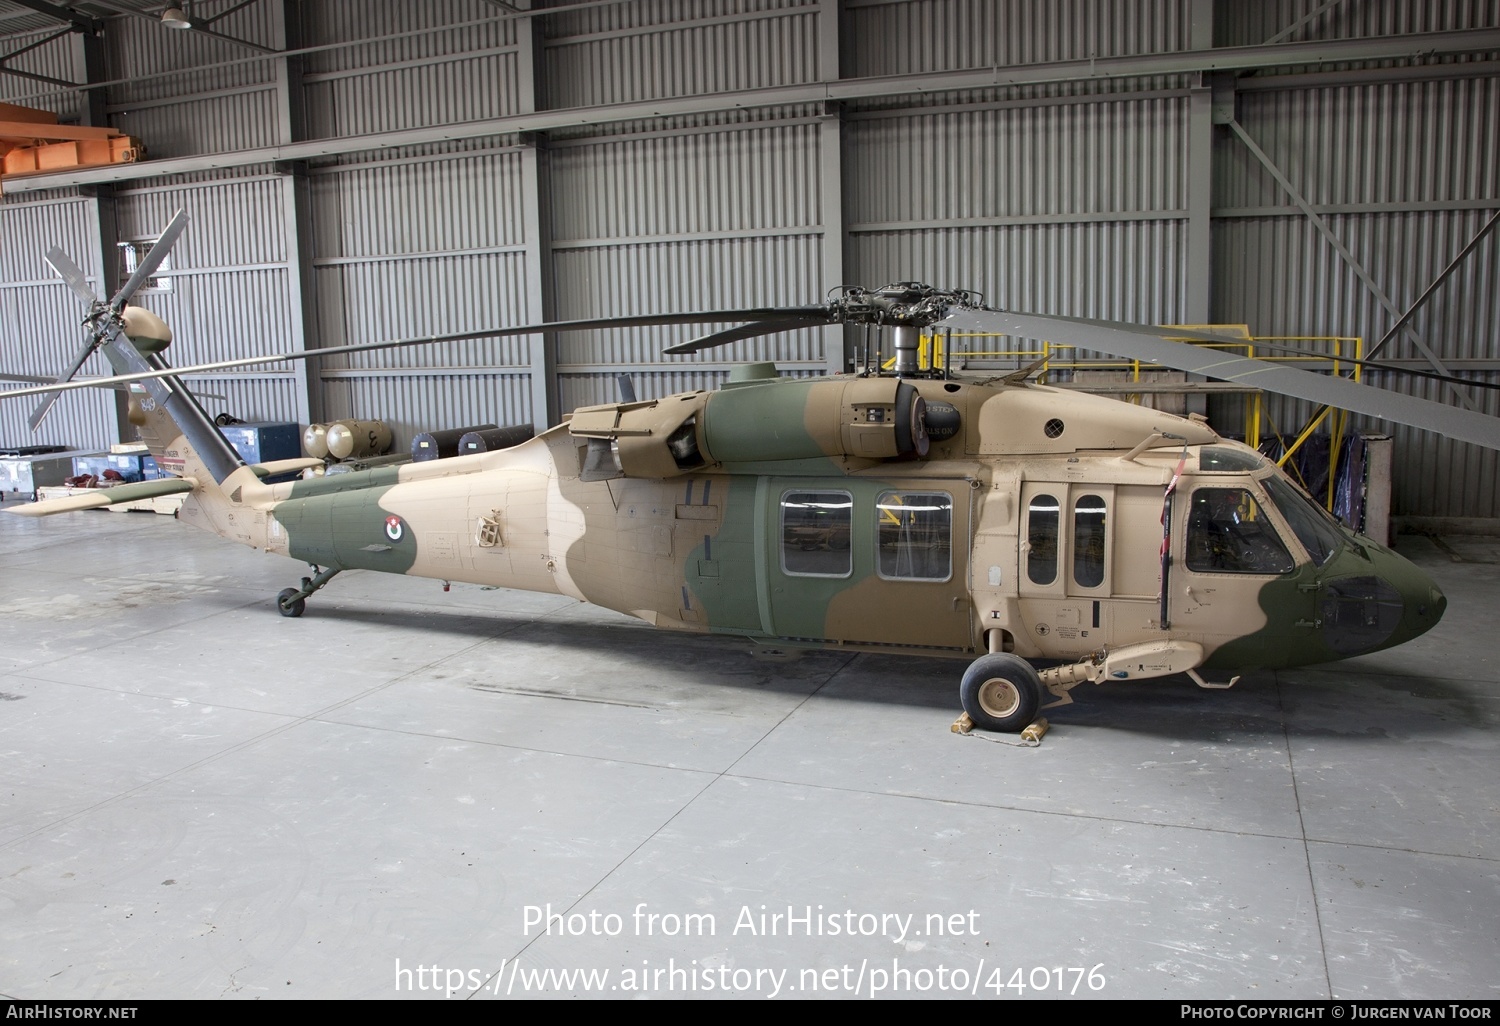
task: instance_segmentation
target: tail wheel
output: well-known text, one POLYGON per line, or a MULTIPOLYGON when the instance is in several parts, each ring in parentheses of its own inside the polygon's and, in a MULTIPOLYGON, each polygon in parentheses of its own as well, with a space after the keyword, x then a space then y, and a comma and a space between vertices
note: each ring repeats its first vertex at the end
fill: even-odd
POLYGON ((1042 688, 1038 674, 1029 663, 1017 656, 1007 653, 991 653, 976 659, 965 672, 960 689, 961 704, 978 728, 999 732, 1019 732, 1034 720, 1040 705, 1042 688))
POLYGON ((302 596, 298 588, 286 588, 277 595, 277 608, 281 615, 294 618, 302 616, 305 611, 306 600, 302 596))

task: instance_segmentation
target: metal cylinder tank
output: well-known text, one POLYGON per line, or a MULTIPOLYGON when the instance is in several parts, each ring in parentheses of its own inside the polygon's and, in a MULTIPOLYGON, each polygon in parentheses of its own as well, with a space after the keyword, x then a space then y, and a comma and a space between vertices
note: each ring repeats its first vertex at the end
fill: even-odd
POLYGON ((527 424, 471 431, 465 434, 458 442, 458 455, 467 455, 512 447, 533 437, 535 433, 533 425, 527 424))
POLYGON ((302 438, 304 449, 310 457, 321 459, 328 457, 327 433, 328 429, 328 424, 313 423, 304 430, 302 438))
POLYGON ((460 454, 460 442, 468 433, 498 430, 498 425, 486 424, 459 428, 419 433, 413 439, 411 449, 411 457, 414 462, 420 462, 450 457, 460 454))
POLYGON ((328 426, 327 434, 328 453, 338 459, 359 458, 377 455, 387 452, 392 445, 392 434, 388 425, 381 421, 366 421, 342 420, 328 426))

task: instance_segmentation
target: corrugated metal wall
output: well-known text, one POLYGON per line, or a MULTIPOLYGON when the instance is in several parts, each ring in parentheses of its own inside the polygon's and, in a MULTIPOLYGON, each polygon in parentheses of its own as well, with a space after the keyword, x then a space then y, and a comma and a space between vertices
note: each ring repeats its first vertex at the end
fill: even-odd
MULTIPOLYGON (((850 278, 870 285, 909 279, 982 292, 991 304, 1040 312, 1155 322, 1182 321, 1187 206, 1187 91, 1185 81, 1172 78, 1138 85, 1131 96, 1111 95, 1110 87, 1039 87, 969 96, 915 97, 905 110, 886 102, 847 114, 845 137, 850 278)), ((1030 1, 1001 7, 978 0, 854 1, 844 39, 844 73, 876 76, 1168 51, 1182 48, 1188 31, 1188 5, 1174 1, 1128 5, 1030 1)), ((973 351, 1034 349, 1038 341, 971 339, 958 344, 973 351)))
POLYGON ((856 77, 990 67, 1179 50, 1187 46, 1190 5, 1176 0, 1142 0, 1136 3, 1112 3, 1099 0, 1009 0, 1001 5, 988 0, 846 0, 848 20, 843 38, 843 74, 856 77))
MULTIPOLYGON (((116 216, 120 240, 154 240, 179 209, 188 211, 191 222, 170 253, 170 291, 142 290, 134 301, 160 315, 175 331, 170 360, 179 367, 293 350, 287 282, 290 271, 282 229, 281 184, 277 175, 264 174, 240 176, 207 175, 166 185, 117 191, 116 216)), ((212 413, 224 412, 245 421, 296 421, 295 382, 284 369, 251 368, 216 377, 208 390, 224 395, 225 399, 205 399, 204 406, 212 413)))
MULTIPOLYGON (((315 289, 319 340, 328 347, 424 335, 462 333, 527 322, 529 313, 521 193, 521 156, 514 146, 485 153, 465 153, 332 166, 315 172, 312 184, 315 289)), ((417 432, 484 423, 525 423, 534 419, 530 399, 518 379, 529 380, 532 340, 525 338, 448 343, 396 353, 382 351, 323 361, 325 415, 387 419, 405 444, 417 432), (422 368, 420 376, 391 373, 391 368, 422 368)))
POLYGON ((411 127, 465 122, 516 113, 519 92, 518 60, 514 21, 471 23, 493 9, 478 0, 470 3, 373 4, 363 0, 336 0, 307 6, 307 44, 313 46, 361 38, 388 37, 384 42, 318 52, 310 56, 303 78, 309 114, 309 135, 319 138, 345 137, 411 127), (443 29, 460 22, 467 27, 443 29))
POLYGON ((11 55, 4 60, 5 65, 21 73, 16 75, 0 74, 0 101, 50 110, 58 113, 63 120, 76 119, 83 105, 82 95, 40 80, 34 76, 61 81, 75 81, 78 59, 72 36, 53 30, 18 33, 3 38, 3 53, 11 55))
MULTIPOLYGON (((106 75, 120 83, 108 89, 110 124, 144 141, 149 157, 170 157, 274 145, 278 140, 274 66, 268 62, 244 62, 247 50, 200 33, 167 31, 147 17, 111 19, 107 39, 106 75), (188 70, 206 64, 221 65, 199 73, 188 70)), ((273 46, 272 4, 252 4, 214 23, 214 30, 265 46, 273 46)))
POLYGON ((851 115, 846 132, 851 277, 869 283, 913 279, 982 291, 992 303, 1040 312, 1158 322, 1182 321, 1180 284, 1184 277, 1183 225, 1186 218, 1185 97, 1176 95, 1143 100, 1075 101, 927 114, 904 112, 851 115), (1132 167, 1130 175, 1113 174, 1111 168, 1132 167))
MULTIPOLYGON (((5 198, 0 204, 0 373, 55 376, 66 367, 86 337, 80 326, 86 309, 46 262, 43 256, 51 246, 59 246, 88 275, 97 292, 100 288, 100 241, 94 203, 71 190, 5 198)), ((88 449, 103 448, 116 439, 115 402, 111 392, 75 391, 61 397, 36 435, 29 430, 27 421, 39 398, 0 401, 0 445, 57 444, 88 449)), ((66 81, 75 80, 77 59, 72 39, 66 34, 47 42, 57 29, 14 34, 0 41, 0 52, 19 54, 6 63, 21 72, 66 81)), ((64 121, 77 119, 82 106, 82 95, 19 75, 0 75, 0 101, 54 111, 64 121)), ((84 374, 105 374, 108 363, 96 355, 84 366, 84 374)), ((0 378, 0 389, 13 384, 0 378)))
POLYGON ((641 0, 637 3, 607 5, 550 18, 543 52, 542 77, 546 105, 553 107, 582 107, 644 99, 758 88, 817 81, 817 3, 806 0, 641 0))
MULTIPOLYGON (((1237 117, 1247 133, 1297 189, 1400 313, 1407 310, 1500 206, 1500 174, 1493 155, 1500 151, 1500 79, 1485 77, 1341 85, 1293 90, 1241 91, 1237 117)), ((1373 346, 1397 319, 1238 138, 1227 133, 1217 138, 1215 166, 1214 304, 1219 319, 1248 323, 1257 335, 1356 336, 1373 346)), ((1408 514, 1500 517, 1500 454, 1384 421, 1360 419, 1361 429, 1392 433, 1397 441, 1396 510, 1408 514)), ((1483 381, 1498 382, 1495 324, 1500 322, 1499 238, 1492 236, 1417 311, 1409 327, 1451 370, 1483 381)), ((1374 385, 1453 403, 1448 387, 1420 379, 1376 373, 1366 379, 1374 385)), ((1271 415, 1282 432, 1297 432, 1312 411, 1306 405, 1279 400, 1270 404, 1271 415)), ((1443 27, 1474 27, 1479 5, 1451 4, 1427 12, 1443 27)), ((1432 370, 1407 332, 1402 332, 1379 355, 1432 370)), ((1470 389, 1475 409, 1500 414, 1495 390, 1470 389)), ((1488 4, 1488 25, 1500 24, 1500 12, 1488 4)), ((1348 27, 1351 34, 1369 30, 1362 20, 1348 27)))
POLYGON ((1264 43, 1294 26, 1298 27, 1285 38, 1293 40, 1361 38, 1423 32, 1460 30, 1494 26, 1496 12, 1493 0, 1390 0, 1378 3, 1341 3, 1329 5, 1323 0, 1260 0, 1256 2, 1220 2, 1215 5, 1215 43, 1226 47, 1264 43))
MULTIPOLYGON (((587 316, 815 302, 833 285, 914 279, 980 291, 997 304, 1051 313, 1179 322, 1189 311, 1192 145, 1192 76, 1158 76, 881 97, 825 107, 812 91, 778 104, 734 96, 714 110, 554 129, 539 139, 497 131, 446 141, 339 151, 290 168, 264 162, 123 186, 112 201, 121 238, 152 238, 179 205, 194 217, 174 256, 173 291, 141 297, 177 329, 177 363, 587 316)), ((534 109, 589 108, 867 78, 1183 51, 1191 44, 1196 0, 1016 0, 641 0, 516 20, 484 0, 311 0, 303 4, 301 93, 287 96, 276 62, 203 34, 164 31, 145 17, 110 18, 105 39, 110 123, 145 140, 151 157, 187 157, 279 146, 304 108, 300 139, 337 140, 513 117, 534 109)), ((1403 310, 1500 205, 1500 77, 1310 83, 1276 89, 1274 73, 1243 79, 1235 116, 1403 310)), ((471 423, 540 421, 548 394, 559 411, 616 398, 615 371, 627 371, 643 397, 715 385, 737 359, 775 359, 785 373, 815 373, 840 362, 838 333, 807 331, 742 343, 699 357, 662 357, 660 350, 708 325, 465 342, 334 361, 301 373, 278 367, 219 374, 201 385, 228 398, 207 404, 247 419, 291 419, 310 406, 327 416, 386 417, 403 445, 415 431, 471 423), (556 374, 539 389, 532 376, 551 360, 556 374)), ((1393 318, 1237 139, 1219 127, 1213 144, 1213 316, 1266 334, 1379 336, 1393 318)), ((0 328, 19 343, 0 348, 0 368, 16 372, 57 369, 77 335, 78 308, 39 257, 54 242, 99 274, 100 203, 67 192, 0 199, 0 328)), ((1215 46, 1496 27, 1500 12, 1487 0, 1324 5, 1318 0, 1213 4, 1215 46)), ((1397 511, 1500 517, 1493 455, 1401 429, 1397 511)), ((1493 238, 1415 316, 1411 327, 1445 359, 1492 378, 1500 294, 1493 238)), ((54 412, 48 431, 85 446, 112 440, 115 405, 109 396, 73 396, 54 412)), ((258 2, 215 22, 216 30, 264 46, 279 46, 278 5, 258 2)), ((81 73, 77 41, 64 37, 15 58, 15 68, 66 80, 81 73)), ((0 96, 77 116, 82 93, 0 74, 0 96)), ((21 442, 28 403, 0 403, 0 440, 21 442)), ((1415 345, 1401 338, 1384 355, 1415 360, 1415 345)), ((31 31, 2 41, 9 51, 46 35, 31 31)), ((200 16, 230 9, 232 0, 202 0, 200 16)), ((1291 424, 1302 411, 1282 403, 1272 413, 1291 424)))
MULTIPOLYGON (((805 121, 729 127, 697 127, 554 144, 550 151, 552 262, 560 319, 805 303, 821 295, 822 216, 819 204, 818 125, 805 121)), ((710 386, 718 372, 695 373, 703 358, 662 358, 662 348, 713 329, 705 325, 563 334, 558 342, 557 363, 567 380, 563 403, 587 394, 595 403, 615 398, 614 366, 635 370, 637 393, 644 397, 710 386)), ((714 360, 777 360, 785 364, 824 364, 822 332, 803 331, 730 345, 711 354, 714 360)))
MULTIPOLYGON (((818 122, 795 108, 742 116, 685 119, 554 141, 548 150, 550 245, 556 316, 563 319, 810 302, 832 284, 822 282, 824 218, 820 205, 821 155, 818 122)), ((586 106, 811 82, 818 78, 818 4, 806 0, 655 0, 604 7, 549 18, 540 67, 544 101, 554 107, 586 106)), ((725 372, 704 366, 704 358, 662 358, 661 348, 712 329, 705 325, 562 334, 557 347, 560 407, 616 400, 615 367, 631 371, 638 395, 648 397, 716 385, 725 372)), ((785 367, 825 364, 823 332, 804 331, 729 346, 711 355, 716 361, 776 358, 785 367)))
MULTIPOLYGON (((0 371, 17 374, 56 375, 66 367, 86 338, 80 326, 87 309, 45 261, 44 254, 55 245, 69 254, 98 290, 99 246, 96 222, 90 220, 91 201, 71 196, 42 194, 22 202, 9 201, 0 205, 0 335, 0 371)), ((115 426, 113 393, 76 391, 63 395, 35 436, 26 423, 39 398, 8 400, 0 404, 0 445, 58 444, 78 448, 100 448, 114 440, 115 426)), ((107 374, 108 364, 96 355, 84 367, 85 374, 107 374)))

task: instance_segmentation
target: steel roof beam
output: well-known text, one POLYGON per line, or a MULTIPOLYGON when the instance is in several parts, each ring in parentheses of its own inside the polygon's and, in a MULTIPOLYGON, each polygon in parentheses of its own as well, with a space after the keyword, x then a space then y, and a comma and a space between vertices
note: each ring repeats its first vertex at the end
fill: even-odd
MULTIPOLYGON (((1225 48, 1053 62, 942 73, 861 78, 587 107, 543 110, 478 121, 401 130, 360 137, 328 139, 271 147, 152 161, 32 178, 16 178, 6 182, 6 192, 14 193, 293 160, 307 160, 405 146, 736 110, 829 102, 847 102, 940 92, 1189 73, 1500 51, 1500 28, 1357 39, 1225 48)), ((1464 64, 1451 65, 1453 77, 1465 76, 1464 64)))
POLYGON ((17 5, 47 16, 69 26, 71 31, 93 34, 99 30, 99 21, 73 9, 46 2, 46 0, 11 0, 17 5))

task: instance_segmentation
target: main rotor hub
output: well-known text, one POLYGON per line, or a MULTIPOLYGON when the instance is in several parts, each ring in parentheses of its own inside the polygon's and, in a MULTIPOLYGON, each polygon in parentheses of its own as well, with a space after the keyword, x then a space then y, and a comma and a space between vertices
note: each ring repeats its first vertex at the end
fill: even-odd
POLYGON ((942 290, 920 282, 898 282, 870 290, 855 286, 842 287, 830 302, 830 317, 837 322, 919 328, 928 327, 948 316, 954 308, 974 309, 982 307, 982 295, 965 290, 942 290))

